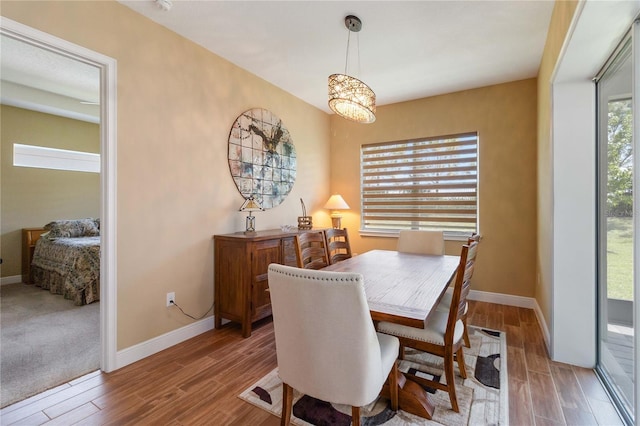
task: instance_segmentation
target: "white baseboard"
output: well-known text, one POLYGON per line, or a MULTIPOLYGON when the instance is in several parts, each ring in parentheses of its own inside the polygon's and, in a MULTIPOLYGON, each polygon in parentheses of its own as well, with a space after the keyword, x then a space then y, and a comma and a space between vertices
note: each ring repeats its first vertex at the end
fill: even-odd
POLYGON ((3 285, 19 283, 23 282, 22 281, 22 275, 16 275, 14 276, 9 276, 0 278, 0 286, 3 285))
POLYGON ((474 300, 493 303, 520 307, 533 309, 535 313, 542 330, 546 346, 549 353, 550 353, 550 335, 548 327, 539 305, 535 298, 518 296, 499 293, 486 292, 475 290, 470 290, 468 297, 469 300, 474 300))
POLYGON ((525 297, 506 294, 489 292, 474 290, 469 290, 468 299, 473 300, 486 302, 507 305, 534 309, 534 305, 535 299, 529 297, 525 297))
POLYGON ((118 369, 147 357, 210 330, 214 329, 214 317, 209 317, 154 338, 117 352, 116 357, 116 369, 118 369))
POLYGON ((534 311, 535 311, 537 318, 542 330, 545 343, 549 356, 551 356, 551 351, 550 332, 540 307, 538 304, 536 299, 533 299, 535 303, 534 311))
MULTIPOLYGON (((147 357, 210 330, 214 329, 214 317, 209 317, 202 320, 141 343, 117 352, 116 357, 116 369, 118 369, 147 357)), ((468 296, 469 300, 474 300, 493 303, 533 309, 541 326, 545 343, 549 349, 550 336, 548 328, 536 299, 532 298, 505 294, 471 290, 468 296)))

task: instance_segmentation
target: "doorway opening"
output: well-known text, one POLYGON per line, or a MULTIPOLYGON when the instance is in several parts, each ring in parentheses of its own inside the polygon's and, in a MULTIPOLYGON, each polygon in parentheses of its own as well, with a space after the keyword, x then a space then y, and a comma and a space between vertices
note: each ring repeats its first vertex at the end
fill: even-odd
POLYGON ((100 228, 101 234, 100 251, 100 370, 107 372, 116 369, 116 293, 117 289, 116 274, 116 144, 116 61, 109 57, 0 16, 0 35, 62 56, 96 68, 99 72, 100 85, 99 94, 100 150, 100 228))

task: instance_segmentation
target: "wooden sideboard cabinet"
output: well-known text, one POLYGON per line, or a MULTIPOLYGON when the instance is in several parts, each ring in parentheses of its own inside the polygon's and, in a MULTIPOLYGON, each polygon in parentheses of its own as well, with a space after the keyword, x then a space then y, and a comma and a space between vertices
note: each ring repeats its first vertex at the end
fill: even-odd
POLYGON ((304 231, 295 229, 287 232, 276 230, 259 231, 248 236, 241 232, 223 235, 214 235, 214 306, 215 328, 221 328, 222 318, 242 324, 242 337, 250 337, 252 323, 272 314, 267 277, 269 264, 274 263, 297 266, 297 259, 294 243, 295 235, 304 231))
POLYGON ((22 282, 28 284, 33 283, 33 278, 31 274, 31 264, 35 248, 36 242, 39 238, 41 234, 45 232, 44 228, 22 228, 22 267, 21 271, 22 275, 22 282))

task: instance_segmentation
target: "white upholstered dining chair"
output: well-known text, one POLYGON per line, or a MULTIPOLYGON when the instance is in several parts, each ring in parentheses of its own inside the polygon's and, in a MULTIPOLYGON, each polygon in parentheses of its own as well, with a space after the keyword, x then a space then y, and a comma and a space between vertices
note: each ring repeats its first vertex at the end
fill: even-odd
MULTIPOLYGON (((453 295, 449 312, 436 311, 431 313, 423 328, 412 327, 381 321, 378 325, 378 331, 399 337, 401 348, 410 347, 442 357, 444 361, 445 384, 417 376, 411 378, 422 385, 433 387, 448 392, 453 411, 459 412, 455 388, 454 367, 454 354, 456 357, 460 373, 463 378, 466 378, 466 369, 462 347, 464 326, 461 319, 465 311, 467 295, 469 291, 470 278, 473 273, 478 242, 474 242, 462 247, 459 265, 456 274, 453 295)), ((401 350, 399 358, 403 358, 403 351, 401 350)))
POLYGON ((444 255, 444 242, 443 231, 415 230, 400 230, 397 245, 397 251, 401 252, 421 254, 444 255))
POLYGON ((291 416, 293 388, 309 396, 328 402, 352 406, 353 425, 360 425, 360 408, 374 401, 379 395, 388 377, 392 410, 398 410, 397 360, 399 343, 397 338, 376 332, 370 315, 361 274, 300 269, 272 263, 267 271, 272 307, 278 369, 283 383, 283 400, 281 424, 288 424, 291 416))

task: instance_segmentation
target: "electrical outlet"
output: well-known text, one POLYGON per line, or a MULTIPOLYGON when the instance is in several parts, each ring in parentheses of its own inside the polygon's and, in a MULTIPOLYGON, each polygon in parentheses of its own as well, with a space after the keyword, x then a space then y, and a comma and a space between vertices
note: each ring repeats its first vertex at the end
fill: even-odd
POLYGON ((172 305, 172 300, 174 303, 176 302, 175 297, 175 292, 168 292, 166 296, 166 306, 169 307, 172 305))

